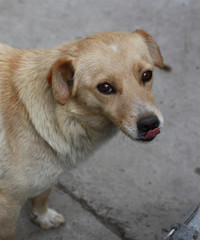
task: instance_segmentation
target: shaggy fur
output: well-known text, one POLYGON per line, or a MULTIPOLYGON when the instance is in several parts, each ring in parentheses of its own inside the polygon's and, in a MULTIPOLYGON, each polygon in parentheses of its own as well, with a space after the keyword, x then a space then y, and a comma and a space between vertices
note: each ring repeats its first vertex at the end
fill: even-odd
POLYGON ((118 128, 131 138, 137 140, 142 139, 136 126, 139 118, 153 114, 159 119, 159 129, 163 123, 162 115, 155 105, 152 92, 152 80, 143 84, 141 80, 142 73, 146 71, 153 71, 154 65, 163 68, 163 60, 158 46, 154 39, 144 31, 138 30, 133 33, 118 32, 97 34, 89 38, 66 43, 56 48, 48 50, 20 50, 1 44, 0 49, 0 240, 12 240, 15 233, 15 224, 22 205, 28 198, 32 198, 32 220, 44 228, 56 227, 64 222, 64 218, 53 210, 47 208, 46 203, 52 185, 64 168, 70 166, 83 159, 102 143, 116 133, 118 128), (106 94, 99 92, 97 86, 106 82, 116 90, 114 94, 106 94))

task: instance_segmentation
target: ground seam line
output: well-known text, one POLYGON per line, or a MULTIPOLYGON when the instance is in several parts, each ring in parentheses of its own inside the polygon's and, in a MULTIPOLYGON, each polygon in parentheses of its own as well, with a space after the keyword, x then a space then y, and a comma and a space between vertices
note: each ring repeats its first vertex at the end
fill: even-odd
POLYGON ((58 189, 65 193, 74 200, 80 204, 82 208, 90 213, 102 224, 108 229, 116 235, 122 240, 135 240, 133 239, 127 238, 125 237, 125 233, 124 229, 120 226, 119 226, 117 222, 115 223, 111 222, 111 219, 107 218, 107 220, 105 217, 101 216, 97 213, 96 213, 95 209, 90 206, 87 202, 87 201, 81 198, 79 198, 68 189, 62 184, 59 181, 56 186, 58 189))

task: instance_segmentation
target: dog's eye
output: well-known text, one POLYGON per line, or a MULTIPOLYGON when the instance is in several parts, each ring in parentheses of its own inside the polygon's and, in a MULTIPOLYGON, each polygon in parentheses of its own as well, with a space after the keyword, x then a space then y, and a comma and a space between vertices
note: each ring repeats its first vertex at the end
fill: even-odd
POLYGON ((99 84, 97 87, 98 91, 104 94, 111 94, 115 93, 115 90, 110 84, 106 83, 102 83, 104 84, 99 84))
POLYGON ((149 82, 152 78, 153 73, 151 72, 153 71, 147 71, 142 74, 142 79, 143 83, 149 82))

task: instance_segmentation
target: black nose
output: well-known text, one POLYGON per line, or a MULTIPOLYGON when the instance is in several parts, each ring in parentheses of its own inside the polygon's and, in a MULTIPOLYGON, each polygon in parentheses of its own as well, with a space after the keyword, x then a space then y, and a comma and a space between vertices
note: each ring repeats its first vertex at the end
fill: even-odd
POLYGON ((158 117, 154 115, 150 115, 150 116, 143 117, 138 120, 137 125, 138 130, 141 135, 142 133, 142 135, 146 133, 150 130, 153 130, 159 127, 160 123, 158 117))

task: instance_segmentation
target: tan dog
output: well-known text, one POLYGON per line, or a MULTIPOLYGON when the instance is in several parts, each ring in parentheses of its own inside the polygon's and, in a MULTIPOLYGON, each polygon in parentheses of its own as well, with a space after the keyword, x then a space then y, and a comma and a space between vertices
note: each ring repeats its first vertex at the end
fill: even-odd
POLYGON ((163 123, 162 115, 155 105, 152 92, 153 71, 154 65, 160 68, 164 67, 161 54, 156 42, 149 34, 142 30, 138 30, 133 33, 114 32, 97 34, 89 38, 72 42, 66 43, 54 49, 48 50, 18 50, 5 45, 0 45, 0 240, 8 240, 13 239, 15 232, 15 224, 22 205, 28 198, 32 198, 32 220, 43 228, 57 227, 64 222, 63 216, 51 209, 47 208, 46 202, 50 192, 50 188, 64 168, 72 165, 84 158, 101 143, 116 133, 117 129, 121 130, 132 139, 144 141, 150 141, 158 134, 163 123))

